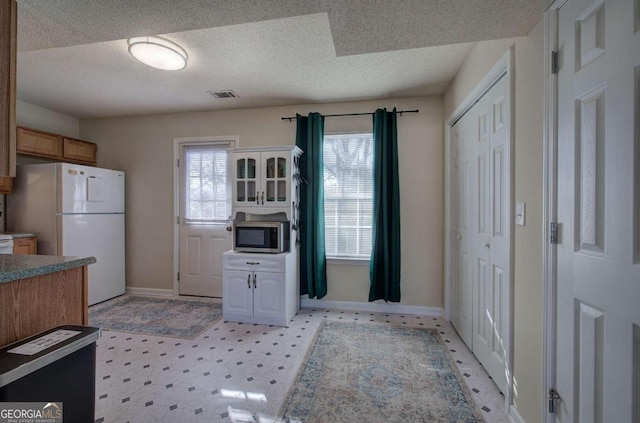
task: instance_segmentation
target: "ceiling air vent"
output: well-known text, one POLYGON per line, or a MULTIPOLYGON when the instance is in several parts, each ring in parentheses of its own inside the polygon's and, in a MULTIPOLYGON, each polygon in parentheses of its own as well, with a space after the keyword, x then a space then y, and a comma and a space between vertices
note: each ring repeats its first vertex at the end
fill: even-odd
POLYGON ((208 91, 209 94, 216 98, 220 99, 235 98, 240 97, 232 90, 221 90, 217 91, 208 91))

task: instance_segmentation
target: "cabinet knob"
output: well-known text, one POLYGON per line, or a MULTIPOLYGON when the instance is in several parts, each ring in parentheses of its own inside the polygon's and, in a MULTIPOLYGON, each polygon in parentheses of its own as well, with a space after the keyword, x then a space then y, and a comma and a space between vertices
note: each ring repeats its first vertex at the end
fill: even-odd
POLYGON ((483 244, 484 248, 488 248, 486 249, 490 248, 490 246, 489 242, 487 242, 483 244))

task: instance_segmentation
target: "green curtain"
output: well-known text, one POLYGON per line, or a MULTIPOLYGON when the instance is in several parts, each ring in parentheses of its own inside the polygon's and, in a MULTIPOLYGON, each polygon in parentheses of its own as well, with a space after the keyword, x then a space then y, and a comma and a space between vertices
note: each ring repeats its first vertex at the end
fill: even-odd
POLYGON ((300 160, 300 173, 307 180, 309 184, 301 184, 300 213, 300 295, 308 294, 309 298, 323 298, 327 293, 326 266, 324 219, 324 197, 323 152, 324 117, 318 113, 310 113, 308 117, 296 115, 297 126, 296 143, 304 152, 300 160))
POLYGON ((370 264, 370 284, 369 301, 382 299, 386 301, 399 302, 401 297, 400 290, 401 262, 400 239, 400 201, 398 177, 397 120, 397 115, 395 107, 392 112, 382 109, 376 110, 373 117, 373 140, 374 144, 373 159, 373 197, 372 250, 370 264))

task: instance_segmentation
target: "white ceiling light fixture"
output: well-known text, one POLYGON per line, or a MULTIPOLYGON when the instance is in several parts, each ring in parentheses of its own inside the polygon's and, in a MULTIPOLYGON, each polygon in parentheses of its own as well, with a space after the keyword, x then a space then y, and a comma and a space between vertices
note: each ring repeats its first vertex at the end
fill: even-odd
POLYGON ((188 56, 185 50, 176 44, 164 38, 153 36, 147 36, 145 37, 135 37, 127 40, 129 53, 135 58, 142 63, 155 68, 163 70, 180 70, 186 67, 188 56))

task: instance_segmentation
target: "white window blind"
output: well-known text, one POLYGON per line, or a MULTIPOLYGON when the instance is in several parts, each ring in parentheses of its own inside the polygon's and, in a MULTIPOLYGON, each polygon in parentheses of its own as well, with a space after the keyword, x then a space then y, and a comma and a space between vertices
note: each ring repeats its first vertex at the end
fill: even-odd
POLYGON ((325 244, 327 257, 354 258, 369 258, 371 250, 372 214, 373 169, 373 139, 371 133, 356 134, 325 135, 323 147, 325 230, 325 244))
POLYGON ((184 146, 183 164, 182 165, 184 188, 183 218, 185 222, 195 223, 199 222, 212 223, 222 221, 226 222, 230 213, 229 201, 230 197, 228 183, 228 144, 189 145, 184 146))

